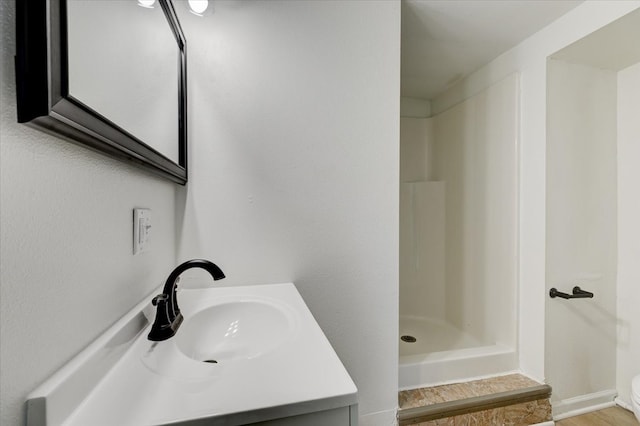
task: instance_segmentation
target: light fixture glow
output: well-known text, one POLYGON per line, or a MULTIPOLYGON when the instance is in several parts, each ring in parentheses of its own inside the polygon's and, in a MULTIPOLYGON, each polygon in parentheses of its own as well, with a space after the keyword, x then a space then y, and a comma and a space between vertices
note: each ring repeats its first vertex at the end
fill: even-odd
POLYGON ((138 0, 138 5, 142 7, 149 8, 153 8, 154 6, 155 0, 138 0))
POLYGON ((209 5, 209 1, 207 0, 188 0, 188 3, 190 11, 195 14, 199 16, 203 16, 202 15, 207 9, 209 5))

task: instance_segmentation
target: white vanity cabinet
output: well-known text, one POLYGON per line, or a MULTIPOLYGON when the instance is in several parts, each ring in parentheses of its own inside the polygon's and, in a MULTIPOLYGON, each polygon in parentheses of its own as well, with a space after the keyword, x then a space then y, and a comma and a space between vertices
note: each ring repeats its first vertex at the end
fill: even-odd
POLYGON ((352 406, 344 407, 307 414, 277 419, 263 422, 253 423, 252 426, 325 426, 329 425, 334 426, 357 426, 358 422, 357 409, 357 404, 352 406))

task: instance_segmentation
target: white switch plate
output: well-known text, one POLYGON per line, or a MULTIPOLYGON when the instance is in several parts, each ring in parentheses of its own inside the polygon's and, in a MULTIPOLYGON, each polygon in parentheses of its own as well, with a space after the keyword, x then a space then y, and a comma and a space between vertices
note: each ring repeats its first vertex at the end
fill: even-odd
POLYGON ((142 252, 148 251, 149 245, 149 240, 151 225, 151 209, 135 208, 133 211, 133 254, 135 255, 142 252))

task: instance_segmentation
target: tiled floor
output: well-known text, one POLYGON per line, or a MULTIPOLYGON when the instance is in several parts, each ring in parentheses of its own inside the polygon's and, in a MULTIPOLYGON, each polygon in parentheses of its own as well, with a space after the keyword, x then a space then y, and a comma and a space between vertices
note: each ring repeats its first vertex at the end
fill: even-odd
POLYGON ((413 426, 468 426, 472 425, 477 426, 526 426, 546 421, 550 419, 550 408, 548 400, 535 401, 487 410, 451 417, 419 423, 413 423, 413 426))
MULTIPOLYGON (((539 386, 541 384, 518 374, 509 375, 433 387, 399 392, 399 403, 400 409, 422 407, 445 402, 455 401, 498 393, 539 386)), ((551 419, 551 407, 548 399, 540 399, 497 408, 488 409, 420 423, 410 423, 419 426, 441 426, 478 425, 502 425, 523 426, 546 421, 551 419)))
POLYGON ((418 407, 443 402, 453 401, 461 399, 520 389, 540 385, 540 383, 519 374, 511 374, 509 375, 501 376, 467 382, 403 391, 399 392, 399 405, 400 409, 418 407))

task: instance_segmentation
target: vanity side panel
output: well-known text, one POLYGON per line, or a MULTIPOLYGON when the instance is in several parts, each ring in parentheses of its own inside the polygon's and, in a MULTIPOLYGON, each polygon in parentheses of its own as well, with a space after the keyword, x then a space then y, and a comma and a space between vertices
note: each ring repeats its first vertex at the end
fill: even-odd
POLYGON ((34 398, 26 401, 25 405, 26 409, 26 426, 43 426, 47 424, 46 419, 46 398, 42 397, 34 398))
POLYGON ((350 407, 348 406, 334 409, 284 418, 250 424, 253 426, 324 426, 330 425, 335 426, 348 426, 352 425, 351 420, 351 414, 350 407))

